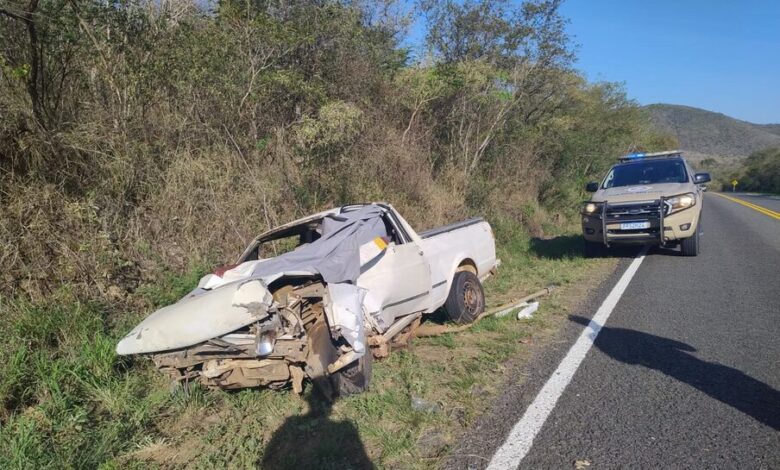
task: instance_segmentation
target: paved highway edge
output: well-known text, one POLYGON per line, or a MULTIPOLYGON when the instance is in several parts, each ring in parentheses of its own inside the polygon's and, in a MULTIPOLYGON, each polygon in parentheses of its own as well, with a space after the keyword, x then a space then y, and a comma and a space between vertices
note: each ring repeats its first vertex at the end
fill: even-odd
POLYGON ((496 451, 487 468, 493 470, 516 468, 531 448, 534 439, 541 429, 564 391, 592 346, 602 327, 606 322, 645 258, 649 248, 645 247, 631 263, 603 302, 587 326, 581 333, 574 344, 517 423, 513 427, 505 441, 496 451))
POLYGON ((763 214, 776 219, 780 221, 780 213, 776 212, 772 210, 734 197, 719 193, 711 193, 713 194, 744 206, 752 209, 763 214))

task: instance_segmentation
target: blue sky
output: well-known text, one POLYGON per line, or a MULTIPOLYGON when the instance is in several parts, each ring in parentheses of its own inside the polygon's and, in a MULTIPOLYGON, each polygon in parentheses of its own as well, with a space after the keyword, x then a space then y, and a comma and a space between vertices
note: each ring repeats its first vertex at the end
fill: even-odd
POLYGON ((640 1, 568 0, 561 12, 570 19, 569 32, 580 46, 578 54, 578 66, 591 80, 625 81, 628 94, 643 104, 660 102, 689 105, 720 112, 741 119, 759 123, 780 123, 780 0, 710 0, 654 0, 640 1))
MULTIPOLYGON (((723 113, 736 118, 758 123, 780 123, 780 0, 611 0, 568 0, 562 7, 562 14, 570 19, 569 32, 578 47, 577 67, 592 81, 600 80, 624 82, 629 96, 644 104, 663 102, 693 106, 723 113)), ((419 43, 424 37, 424 23, 418 20, 411 29, 408 43, 419 43)))

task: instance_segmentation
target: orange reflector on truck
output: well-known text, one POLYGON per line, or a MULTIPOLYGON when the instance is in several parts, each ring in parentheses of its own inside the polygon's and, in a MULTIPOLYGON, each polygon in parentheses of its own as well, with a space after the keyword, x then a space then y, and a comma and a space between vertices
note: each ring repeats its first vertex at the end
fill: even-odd
POLYGON ((359 252, 360 256, 360 261, 361 267, 378 256, 388 247, 388 241, 381 237, 375 237, 374 239, 360 246, 359 252))

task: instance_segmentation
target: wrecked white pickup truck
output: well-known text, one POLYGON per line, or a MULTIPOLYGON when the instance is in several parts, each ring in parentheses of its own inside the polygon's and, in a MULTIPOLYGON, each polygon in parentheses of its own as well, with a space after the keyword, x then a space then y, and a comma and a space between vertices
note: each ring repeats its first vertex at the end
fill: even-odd
POLYGON ((202 278, 197 288, 178 302, 154 312, 117 343, 118 355, 150 354, 158 368, 170 374, 176 381, 198 381, 209 387, 227 389, 262 386, 280 388, 290 384, 300 394, 305 377, 311 379, 328 398, 364 391, 370 383, 372 358, 386 356, 392 346, 408 341, 421 316, 443 307, 450 319, 464 324, 472 321, 484 310, 485 302, 481 281, 494 273, 497 265, 493 233, 488 223, 479 217, 418 234, 391 205, 378 203, 344 206, 303 218, 266 232, 255 239, 232 266, 223 267, 202 278))

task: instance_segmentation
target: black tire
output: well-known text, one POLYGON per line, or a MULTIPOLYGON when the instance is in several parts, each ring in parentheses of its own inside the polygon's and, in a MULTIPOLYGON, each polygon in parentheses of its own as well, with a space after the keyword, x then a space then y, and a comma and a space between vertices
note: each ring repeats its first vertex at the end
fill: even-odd
POLYGON ((699 227, 697 226, 693 236, 687 238, 682 240, 680 244, 682 256, 697 256, 700 251, 700 240, 699 227))
POLYGON ((479 279, 474 273, 467 271, 461 271, 456 273, 448 296, 445 302, 444 307, 447 316, 451 321, 462 324, 472 323, 484 310, 485 306, 485 297, 483 288, 479 279))
POLYGON ((331 380, 334 388, 339 397, 343 397, 364 392, 369 390, 370 383, 372 376, 373 357, 371 351, 367 350, 364 355, 356 361, 340 370, 331 376, 331 380))
POLYGON ((606 246, 602 243, 594 242, 584 240, 584 254, 586 258, 595 258, 602 257, 605 253, 606 246))

